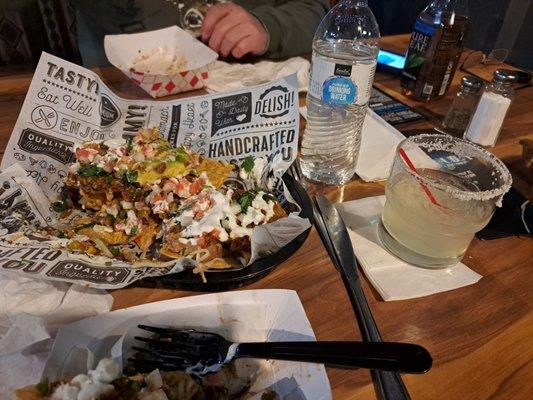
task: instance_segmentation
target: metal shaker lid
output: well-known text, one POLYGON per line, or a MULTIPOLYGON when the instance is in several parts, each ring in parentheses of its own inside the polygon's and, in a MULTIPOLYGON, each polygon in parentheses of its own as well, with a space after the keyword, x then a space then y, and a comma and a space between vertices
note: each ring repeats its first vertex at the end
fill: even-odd
POLYGON ((461 80, 461 87, 470 91, 475 92, 479 91, 483 86, 485 82, 481 79, 477 77, 473 76, 464 76, 461 80))
POLYGON ((506 84, 510 84, 514 83, 517 79, 517 75, 514 71, 506 69, 499 69, 494 72, 493 79, 493 81, 506 84))

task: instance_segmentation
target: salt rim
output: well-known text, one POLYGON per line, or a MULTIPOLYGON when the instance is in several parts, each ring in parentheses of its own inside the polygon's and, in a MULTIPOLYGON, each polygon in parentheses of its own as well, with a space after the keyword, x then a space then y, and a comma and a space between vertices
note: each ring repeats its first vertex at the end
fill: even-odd
POLYGON ((498 207, 501 206, 501 200, 503 196, 510 188, 512 184, 512 177, 508 169, 503 162, 491 153, 482 147, 472 142, 445 134, 437 134, 426 133, 413 136, 405 139, 398 144, 396 151, 396 155, 399 160, 406 171, 423 184, 444 191, 462 201, 468 201, 472 200, 481 201, 487 201, 499 197, 496 201, 498 207), (415 147, 423 147, 428 150, 433 151, 437 151, 442 150, 451 152, 459 156, 466 157, 473 157, 477 156, 489 162, 493 168, 498 177, 503 181, 498 188, 476 192, 458 189, 449 185, 434 181, 426 177, 420 175, 416 172, 409 169, 404 160, 399 155, 398 150, 403 148, 405 150, 411 149, 415 147), (430 139, 434 142, 424 142, 425 139, 430 139))

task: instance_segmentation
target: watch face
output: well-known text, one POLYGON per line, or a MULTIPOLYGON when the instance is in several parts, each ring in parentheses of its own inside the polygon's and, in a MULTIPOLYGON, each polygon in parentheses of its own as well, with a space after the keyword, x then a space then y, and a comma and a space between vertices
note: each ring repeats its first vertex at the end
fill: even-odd
POLYGON ((204 18, 210 7, 216 4, 228 2, 224 0, 182 0, 178 2, 181 28, 190 32, 195 36, 198 36, 204 18))

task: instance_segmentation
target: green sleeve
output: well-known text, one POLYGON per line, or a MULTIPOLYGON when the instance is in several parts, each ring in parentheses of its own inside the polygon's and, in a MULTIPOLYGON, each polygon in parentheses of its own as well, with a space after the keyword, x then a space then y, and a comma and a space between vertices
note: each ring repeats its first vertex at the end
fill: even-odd
POLYGON ((311 52, 314 33, 320 22, 325 15, 329 8, 329 0, 284 0, 276 1, 274 5, 260 5, 250 10, 265 26, 269 34, 270 39, 268 48, 265 56, 269 58, 286 58, 311 52))

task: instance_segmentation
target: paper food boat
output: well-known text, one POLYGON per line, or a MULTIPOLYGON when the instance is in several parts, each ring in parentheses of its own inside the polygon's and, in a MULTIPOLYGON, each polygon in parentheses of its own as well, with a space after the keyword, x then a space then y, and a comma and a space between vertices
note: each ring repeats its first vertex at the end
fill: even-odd
POLYGON ((208 77, 208 66, 217 59, 218 54, 183 30, 176 26, 172 26, 164 29, 134 34, 106 35, 104 41, 106 55, 111 64, 119 69, 134 82, 154 98, 161 97, 183 92, 199 89, 205 86, 205 81, 208 77), (171 75, 146 73, 135 71, 132 67, 136 58, 140 54, 149 54, 158 48, 165 48, 170 52, 178 51, 186 60, 187 69, 171 75))
MULTIPOLYGON (((94 368, 101 358, 112 357, 120 363, 132 355, 133 336, 147 334, 136 327, 140 324, 200 329, 218 333, 235 342, 270 341, 312 341, 317 340, 298 296, 295 291, 272 289, 228 292, 161 301, 124 309, 81 320, 60 329, 43 374, 51 380, 69 379, 78 374, 94 368)), ((323 365, 272 360, 238 359, 236 364, 237 375, 244 377, 255 376, 249 392, 254 394, 250 399, 259 400, 264 389, 275 390, 280 399, 303 400, 331 400, 331 394, 329 382, 323 365)))

